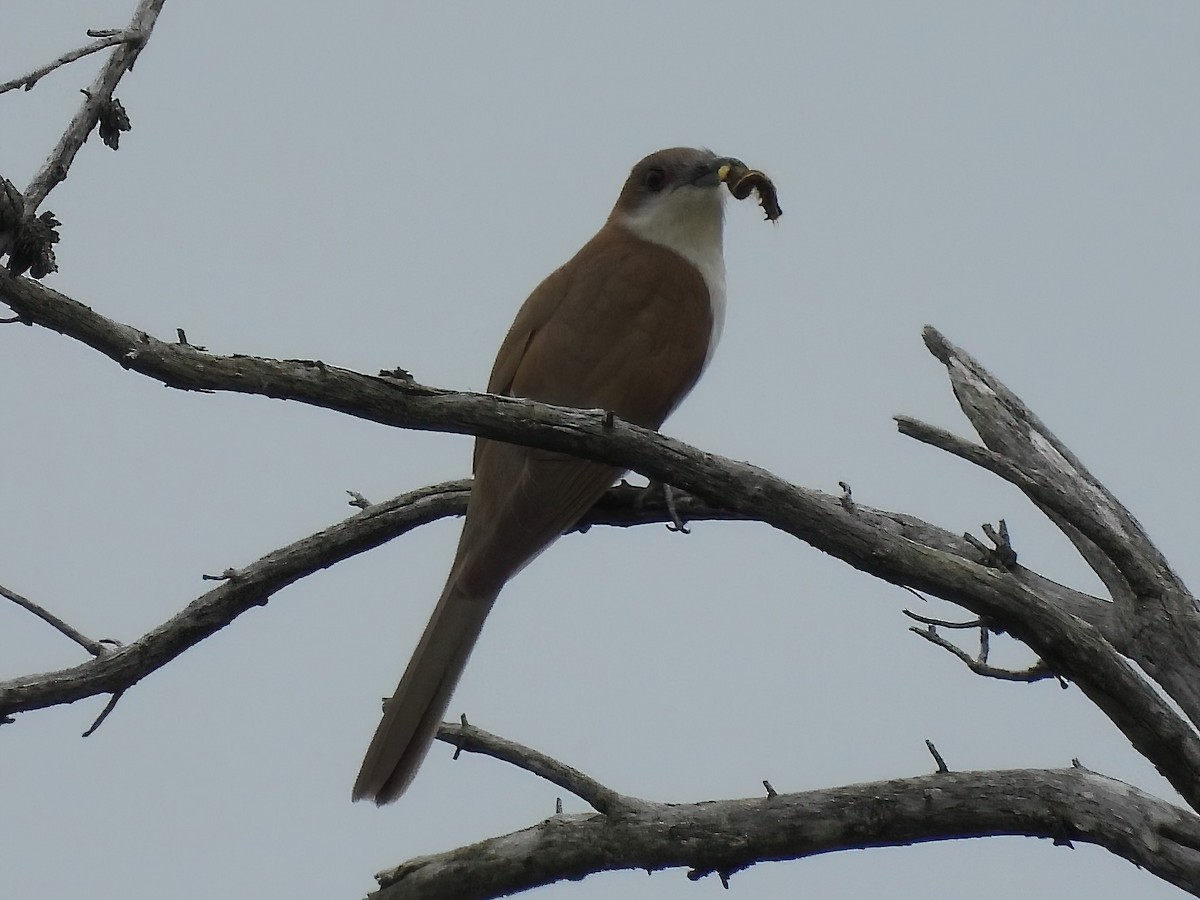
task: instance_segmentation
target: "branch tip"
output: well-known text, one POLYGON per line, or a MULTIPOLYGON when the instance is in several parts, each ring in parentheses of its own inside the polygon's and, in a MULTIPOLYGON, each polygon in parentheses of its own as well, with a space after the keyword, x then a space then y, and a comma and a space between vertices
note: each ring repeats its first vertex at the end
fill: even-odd
POLYGON ((527 771, 575 795, 605 816, 618 812, 645 810, 649 804, 622 795, 572 767, 534 749, 467 724, 464 716, 459 725, 443 722, 436 734, 437 739, 455 746, 455 758, 463 751, 485 755, 527 771))
POLYGON ((82 733, 81 737, 86 738, 91 736, 107 718, 121 698, 126 690, 123 688, 112 693, 109 700, 101 712, 89 728, 82 733))
POLYGON ((31 613, 80 646, 96 658, 103 657, 110 652, 106 644, 119 643, 111 640, 97 641, 89 638, 57 616, 20 594, 0 585, 0 595, 31 613))

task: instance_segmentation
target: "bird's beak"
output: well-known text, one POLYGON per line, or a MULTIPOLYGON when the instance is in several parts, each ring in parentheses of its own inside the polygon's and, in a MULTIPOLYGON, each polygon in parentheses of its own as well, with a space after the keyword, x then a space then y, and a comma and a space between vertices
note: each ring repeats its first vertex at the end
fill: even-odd
POLYGON ((717 178, 719 183, 727 183, 731 184, 739 179, 749 170, 745 163, 736 158, 727 157, 715 160, 717 178))
POLYGON ((701 187, 714 187, 726 182, 731 178, 736 179, 748 169, 740 160, 730 157, 718 157, 700 167, 692 181, 693 185, 701 187))

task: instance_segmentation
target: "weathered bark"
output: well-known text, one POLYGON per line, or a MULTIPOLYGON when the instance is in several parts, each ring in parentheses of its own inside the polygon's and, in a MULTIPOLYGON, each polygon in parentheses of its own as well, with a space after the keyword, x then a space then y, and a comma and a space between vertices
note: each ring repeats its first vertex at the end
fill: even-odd
MULTIPOLYGON (((43 326, 94 348, 127 369, 183 390, 240 392, 296 401, 396 427, 474 434, 567 452, 623 466, 690 492, 675 499, 683 517, 764 521, 878 578, 941 597, 976 614, 981 631, 1007 631, 1035 650, 1041 661, 1028 673, 1004 673, 952 646, 929 620, 921 635, 953 651, 979 674, 1026 679, 1049 673, 1075 682, 1179 792, 1190 811, 1084 769, 951 772, 795 794, 778 794, 767 784, 767 797, 672 806, 623 795, 556 760, 466 725, 444 725, 440 737, 465 751, 487 753, 573 792, 598 810, 590 816, 558 816, 516 833, 403 864, 381 875, 379 898, 483 898, 612 869, 687 866, 692 877, 729 874, 760 861, 797 858, 835 850, 1004 834, 1095 843, 1200 897, 1200 755, 1200 617, 1195 600, 1135 518, 1003 384, 931 328, 924 334, 930 351, 946 366, 957 399, 984 443, 981 447, 909 417, 897 418, 902 432, 978 465, 1019 487, 1070 540, 1112 596, 1098 599, 1020 567, 1002 528, 992 548, 901 513, 878 510, 797 486, 754 466, 722 458, 591 411, 559 409, 522 400, 441 390, 417 384, 399 371, 372 377, 315 362, 212 355, 185 342, 169 343, 104 317, 51 289, 0 270, 0 298, 27 324, 43 326)), ((75 641, 93 657, 72 668, 0 682, 0 723, 14 714, 110 692, 114 702, 127 689, 293 582, 442 516, 463 513, 469 482, 428 486, 395 498, 217 577, 222 582, 159 627, 124 647, 94 641, 12 591, 0 590, 75 641)), ((0 184, 0 256, 20 249, 22 232, 112 103, 113 91, 146 44, 165 0, 140 0, 129 26, 0 86, 0 91, 32 86, 43 74, 86 55, 113 47, 84 101, 24 194, 0 184)), ((582 526, 670 521, 663 499, 616 487, 582 526)), ((42 271, 53 270, 52 234, 41 233, 42 271)))
MULTIPOLYGON (((1200 742, 1193 726, 1200 716, 1196 663, 1200 641, 1195 601, 1135 520, 1026 407, 981 366, 930 328, 925 342, 948 369, 956 395, 986 445, 981 447, 910 418, 898 418, 901 431, 984 467, 1016 485, 1069 537, 1114 596, 1100 599, 1051 581, 1018 565, 1002 535, 993 549, 905 514, 873 509, 791 483, 751 465, 725 459, 591 411, 555 408, 523 400, 434 389, 393 373, 372 377, 315 362, 214 355, 183 343, 167 343, 105 317, 35 282, 0 274, 0 295, 23 319, 80 340, 132 370, 180 389, 248 393, 300 402, 398 427, 474 434, 560 450, 622 466, 683 489, 687 515, 764 521, 876 577, 948 600, 979 616, 982 628, 1011 633, 1039 655, 1039 669, 1076 683, 1195 810, 1200 807, 1200 742), (1158 693, 1146 674, 1178 705, 1182 715, 1158 693)), ((829 849, 1006 833, 1094 841, 1200 896, 1194 814, 1098 776, 1075 771, 943 775, 843 789, 761 801, 731 801, 699 807, 670 807, 595 790, 583 792, 602 814, 557 820, 511 836, 397 868, 385 896, 488 896, 607 868, 685 865, 728 872, 761 859, 796 857, 829 849), (820 831, 822 841, 793 829, 785 814, 796 805, 845 830, 820 831), (762 841, 742 841, 719 826, 735 819, 744 832, 762 828, 762 841), (961 790, 975 799, 968 814, 947 798, 961 790), (879 809, 846 798, 893 797, 879 809), (1088 801, 1067 796, 1088 778, 1088 801), (782 830, 794 838, 785 845, 767 837, 782 830), (935 783, 942 793, 913 806, 935 783), (477 893, 464 893, 462 877, 479 886, 477 893)), ((63 671, 0 683, 0 714, 66 702, 101 692, 120 692, 291 582, 441 515, 460 514, 468 486, 458 483, 429 487, 376 506, 227 575, 224 583, 136 642, 63 671)), ((664 521, 668 515, 660 502, 640 506, 619 489, 591 522, 664 521)))
MULTIPOLYGON (((1200 818, 1124 784, 1077 767, 1072 769, 951 772, 798 793, 693 804, 648 804, 638 800, 604 814, 558 815, 523 830, 439 854, 416 858, 377 875, 381 888, 371 900, 425 900, 491 898, 542 885, 611 870, 687 867, 691 878, 713 875, 725 879, 756 862, 800 858, 824 852, 998 835, 1022 835, 1045 838, 1068 847, 1073 840, 1097 844, 1194 894, 1200 878, 1200 818)), ((462 728, 443 728, 443 740, 462 741, 462 728)), ((525 767, 510 749, 496 754, 525 767)))

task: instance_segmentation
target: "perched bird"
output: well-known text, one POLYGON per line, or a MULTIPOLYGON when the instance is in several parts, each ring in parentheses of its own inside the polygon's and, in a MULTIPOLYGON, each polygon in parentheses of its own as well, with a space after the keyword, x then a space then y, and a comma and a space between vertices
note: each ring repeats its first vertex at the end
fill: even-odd
MULTIPOLYGON (((523 304, 499 350, 487 388, 490 393, 530 398, 556 405, 606 410, 636 425, 657 429, 693 386, 711 357, 723 324, 726 294, 723 255, 723 183, 732 172, 746 173, 740 161, 699 149, 675 148, 652 153, 633 167, 605 224, 571 260, 548 276, 523 304)), ((505 583, 562 534, 573 527, 622 472, 615 467, 548 451, 478 438, 474 455, 474 481, 458 549, 442 594, 369 747, 353 790, 353 798, 388 803, 404 792, 426 754, 490 609, 505 583)))

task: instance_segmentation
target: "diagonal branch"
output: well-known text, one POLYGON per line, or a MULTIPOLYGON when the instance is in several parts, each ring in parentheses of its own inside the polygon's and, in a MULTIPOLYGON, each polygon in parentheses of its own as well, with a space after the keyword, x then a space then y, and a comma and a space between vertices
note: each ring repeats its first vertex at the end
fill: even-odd
MULTIPOLYGON (((119 693, 234 621, 241 614, 266 603, 276 592, 300 579, 432 521, 464 514, 471 482, 464 480, 429 486, 371 506, 348 519, 269 554, 243 569, 228 571, 218 587, 198 597, 181 612, 131 644, 113 648, 96 642, 79 641, 92 653, 98 646, 97 658, 63 670, 0 681, 0 719, 12 713, 67 703, 102 693, 119 693)), ((669 523, 672 515, 661 498, 644 503, 638 490, 626 486, 615 488, 581 524, 630 526, 637 523, 669 523)), ((709 509, 694 497, 678 498, 692 520, 728 518, 728 512, 709 509)), ((0 593, 45 618, 32 603, 0 587, 0 593)))
POLYGON ((486 755, 525 770, 566 790, 588 803, 598 812, 608 816, 621 815, 649 809, 651 805, 632 797, 620 794, 574 768, 537 750, 470 725, 464 715, 460 724, 442 723, 437 734, 437 738, 454 746, 457 753, 463 751, 486 755))
POLYGON ((1115 648, 1137 662, 1169 694, 1194 724, 1200 725, 1200 685, 1193 676, 1193 662, 1200 657, 1200 612, 1196 601, 1136 519, 1082 463, 1013 393, 975 360, 928 326, 923 334, 928 348, 946 367, 958 402, 987 446, 987 450, 910 419, 899 418, 901 430, 989 469, 1017 486, 1064 532, 1113 593, 1117 630, 1107 636, 1115 648))
POLYGON ((1061 513, 1044 505, 1033 497, 1041 489, 1037 481, 1004 455, 968 441, 950 432, 907 416, 894 416, 899 432, 934 447, 941 449, 997 475, 1022 490, 1067 537, 1108 589, 1114 599, 1131 600, 1133 595, 1128 583, 1119 569, 1103 552, 1061 513))
POLYGON ((90 639, 60 618, 27 598, 5 587, 0 584, 0 595, 33 614, 82 647, 95 657, 100 657, 110 652, 111 648, 103 642, 90 639))
POLYGON ((982 616, 1026 643, 1052 670, 1076 683, 1191 804, 1200 809, 1200 737, 1087 620, 1052 597, 1040 594, 1024 573, 988 567, 974 548, 963 556, 911 539, 933 529, 912 519, 878 511, 790 483, 758 467, 710 454, 597 411, 558 408, 514 398, 446 391, 399 378, 370 377, 318 363, 209 355, 191 346, 165 343, 134 329, 109 320, 73 300, 29 280, 0 274, 0 296, 28 321, 74 337, 136 371, 178 388, 231 391, 296 400, 392 426, 477 435, 573 454, 633 470, 696 495, 708 503, 765 522, 875 577, 940 597, 982 616))
POLYGON ((948 773, 752 799, 685 804, 650 804, 646 810, 609 818, 599 814, 555 816, 527 829, 440 854, 416 858, 377 876, 381 888, 371 900, 483 900, 604 871, 688 867, 692 879, 715 873, 723 879, 758 862, 801 858, 825 852, 971 837, 1017 835, 1093 843, 1127 859, 1186 891, 1200 895, 1200 818, 1117 781, 1077 768, 1053 770, 1013 770, 948 773))
POLYGON ((1148 599, 1191 595, 1134 517, 1055 435, 1006 387, 964 351, 952 344, 930 326, 923 333, 929 350, 946 366, 958 402, 988 448, 1021 473, 1022 481, 1010 479, 1032 499, 1060 514, 1098 546, 1121 572, 1139 599, 1148 599))
POLYGON ((18 77, 0 84, 0 94, 19 88, 27 91, 32 89, 42 77, 63 66, 94 53, 119 44, 143 40, 140 32, 118 31, 101 35, 91 43, 67 52, 50 62, 18 77))
POLYGON ((959 659, 975 674, 999 680, 1018 682, 1032 682, 1054 678, 1054 674, 1040 661, 1028 668, 1020 671, 1001 668, 990 665, 982 656, 978 657, 973 656, 939 634, 933 624, 924 629, 910 626, 909 631, 916 634, 927 641, 946 650, 959 659))
POLYGON ((113 92, 123 75, 132 68, 141 49, 149 38, 165 0, 141 0, 125 33, 126 37, 112 53, 89 89, 85 91, 86 99, 61 136, 57 144, 24 193, 26 217, 31 217, 52 189, 64 180, 76 155, 99 120, 102 110, 111 100, 113 92))

